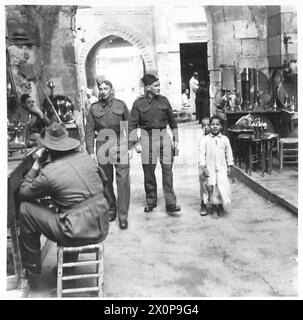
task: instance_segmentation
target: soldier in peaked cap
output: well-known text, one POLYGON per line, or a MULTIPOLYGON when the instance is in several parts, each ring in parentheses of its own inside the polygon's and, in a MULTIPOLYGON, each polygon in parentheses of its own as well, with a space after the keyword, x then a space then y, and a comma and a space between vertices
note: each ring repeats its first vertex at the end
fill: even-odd
POLYGON ((173 186, 173 174, 172 170, 173 162, 173 149, 177 150, 178 138, 178 132, 177 123, 173 115, 172 108, 167 98, 160 94, 160 83, 158 78, 152 74, 145 74, 142 79, 145 89, 145 94, 134 102, 130 115, 129 126, 129 150, 133 147, 136 142, 134 138, 137 128, 141 128, 141 144, 142 150, 141 157, 144 175, 144 184, 146 196, 146 205, 144 209, 145 212, 151 212, 157 205, 157 184, 155 174, 155 169, 159 158, 162 170, 163 188, 164 193, 166 210, 169 215, 176 215, 175 212, 180 211, 180 207, 176 203, 176 197, 173 186), (173 143, 166 129, 168 124, 173 134, 173 143))

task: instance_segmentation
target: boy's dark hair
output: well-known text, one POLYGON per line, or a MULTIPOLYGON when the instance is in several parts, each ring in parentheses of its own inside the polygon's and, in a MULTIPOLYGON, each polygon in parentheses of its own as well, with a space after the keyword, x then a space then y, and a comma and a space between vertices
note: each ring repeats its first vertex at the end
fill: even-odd
POLYGON ((210 125, 212 121, 216 119, 219 120, 219 121, 221 125, 222 126, 223 126, 222 119, 217 115, 213 115, 210 119, 210 125))

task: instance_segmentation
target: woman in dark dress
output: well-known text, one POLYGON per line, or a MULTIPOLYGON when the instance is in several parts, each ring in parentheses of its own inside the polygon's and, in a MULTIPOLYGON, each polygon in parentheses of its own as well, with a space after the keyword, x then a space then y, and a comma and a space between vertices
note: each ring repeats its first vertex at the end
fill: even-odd
POLYGON ((196 97, 195 101, 196 107, 196 117, 199 123, 201 123, 202 118, 208 117, 210 116, 209 103, 209 89, 207 84, 205 81, 201 81, 198 88, 196 92, 196 97))

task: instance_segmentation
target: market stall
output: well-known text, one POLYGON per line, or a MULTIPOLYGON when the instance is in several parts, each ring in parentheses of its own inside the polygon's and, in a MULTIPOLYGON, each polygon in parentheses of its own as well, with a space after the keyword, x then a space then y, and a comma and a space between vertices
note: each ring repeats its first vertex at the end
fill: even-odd
MULTIPOLYGON (((7 64, 7 99, 8 103, 7 108, 7 148, 8 172, 7 179, 8 193, 7 228, 7 289, 21 291, 21 294, 26 294, 27 284, 24 275, 21 256, 19 240, 20 227, 19 210, 20 203, 19 192, 19 188, 24 177, 33 164, 35 151, 38 147, 38 138, 39 132, 33 133, 34 120, 37 119, 37 114, 32 113, 24 108, 18 95, 16 89, 9 63, 7 64)), ((44 89, 40 83, 42 90, 46 97, 43 107, 38 106, 35 110, 41 110, 41 119, 43 119, 45 114, 50 121, 59 121, 64 123, 68 131, 70 136, 79 139, 78 129, 74 119, 74 108, 70 99, 62 95, 53 95, 54 84, 50 82, 51 95, 47 96, 44 89)), ((33 98, 28 94, 23 94, 26 101, 33 98)))
MULTIPOLYGON (((283 75, 273 87, 265 74, 259 68, 245 68, 237 72, 234 68, 234 80, 233 85, 229 84, 229 88, 223 88, 217 91, 215 97, 216 113, 223 121, 223 133, 229 137, 235 157, 236 163, 241 167, 241 161, 245 163, 246 171, 250 172, 254 168, 260 168, 263 176, 265 171, 271 173, 273 153, 276 152, 277 158, 279 158, 279 139, 290 136, 294 137, 297 133, 297 90, 296 75, 290 73, 283 70, 283 75)), ((276 75, 274 80, 277 81, 276 75)))

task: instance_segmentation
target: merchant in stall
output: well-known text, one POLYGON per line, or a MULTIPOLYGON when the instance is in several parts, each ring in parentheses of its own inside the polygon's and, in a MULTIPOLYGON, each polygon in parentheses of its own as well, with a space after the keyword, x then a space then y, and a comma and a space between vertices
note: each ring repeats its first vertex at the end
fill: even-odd
POLYGON ((50 124, 50 120, 35 103, 35 101, 31 96, 27 94, 23 94, 21 97, 21 105, 29 114, 29 144, 31 145, 35 145, 37 144, 37 140, 42 129, 46 127, 50 124))

